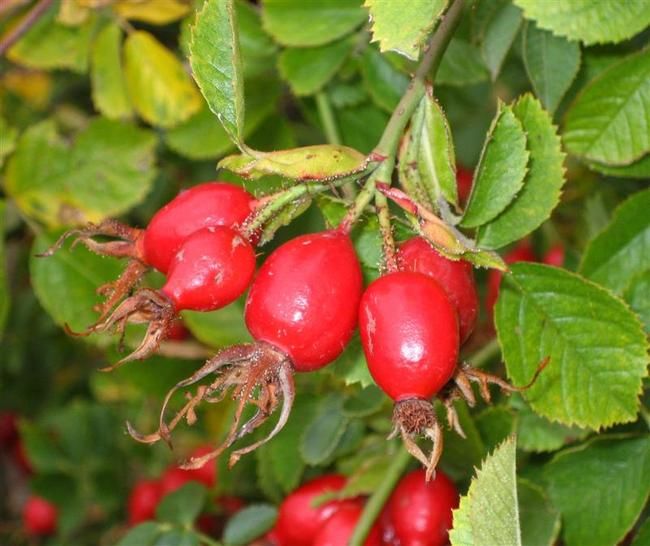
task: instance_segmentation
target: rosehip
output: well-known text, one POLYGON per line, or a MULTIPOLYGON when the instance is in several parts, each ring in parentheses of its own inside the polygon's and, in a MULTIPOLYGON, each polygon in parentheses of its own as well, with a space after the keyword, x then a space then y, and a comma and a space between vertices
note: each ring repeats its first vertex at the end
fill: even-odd
POLYGON ((431 278, 421 273, 413 272, 394 272, 381 277, 369 285, 362 298, 359 311, 359 323, 362 344, 370 373, 381 389, 396 401, 393 416, 395 431, 400 433, 407 449, 427 467, 428 475, 433 473, 442 450, 442 432, 429 399, 437 393, 452 377, 456 368, 459 346, 458 322, 456 312, 444 289, 431 278), (414 441, 413 436, 423 433, 433 441, 434 450, 428 459, 414 441))
POLYGON ((281 503, 275 528, 280 543, 295 546, 308 546, 312 544, 318 532, 330 517, 341 508, 341 501, 329 501, 316 507, 312 504, 316 498, 328 492, 337 492, 345 486, 346 478, 340 475, 325 475, 306 483, 287 496, 281 503))
MULTIPOLYGON (((356 526, 363 510, 362 506, 345 506, 331 516, 316 536, 312 546, 342 546, 347 545, 354 532, 356 526)), ((364 543, 364 546, 381 546, 382 542, 380 528, 376 523, 371 529, 364 543)))
POLYGON ((129 496, 127 503, 127 509, 129 525, 135 525, 154 518, 156 509, 163 495, 163 489, 161 483, 156 480, 139 480, 134 486, 129 496))
POLYGON ((7 411, 0 413, 0 449, 4 450, 12 447, 18 438, 17 415, 12 412, 7 411))
POLYGON ((546 264, 557 267, 562 267, 564 263, 565 257, 565 251, 564 247, 562 243, 556 243, 555 245, 551 246, 544 256, 542 261, 546 264))
POLYGON ((472 171, 460 166, 458 166, 456 174, 457 185, 459 200, 461 204, 466 203, 471 193, 473 184, 473 175, 472 171))
POLYGON ((427 482, 425 472, 421 470, 416 470, 403 477, 392 494, 387 505, 389 516, 394 528, 400 546, 442 546, 448 543, 448 532, 452 526, 452 510, 458 507, 459 501, 459 495, 454 485, 445 474, 438 471, 434 479, 427 482))
POLYGON ((357 310, 362 288, 362 274, 351 240, 345 233, 335 230, 297 237, 280 247, 272 253, 260 269, 252 285, 246 302, 245 315, 246 324, 254 339, 273 344, 288 355, 297 371, 311 371, 326 365, 339 355, 351 338, 357 323, 357 310))
POLYGON ((42 536, 53 535, 56 531, 57 525, 58 511, 55 505, 43 498, 38 496, 31 496, 27 501, 23 509, 23 522, 25 530, 29 535, 42 536))
MULTIPOLYGON (((215 461, 209 461, 201 466, 190 470, 181 468, 177 466, 171 466, 165 471, 161 479, 162 489, 164 494, 172 492, 189 482, 194 481, 202 484, 208 488, 212 488, 216 483, 216 479, 217 473, 215 461)), ((200 457, 212 451, 210 446, 202 446, 197 448, 191 453, 191 457, 200 457)))
POLYGON ((357 323, 358 306, 362 289, 361 269, 349 236, 343 230, 330 230, 321 233, 305 235, 289 241, 275 250, 261 267, 249 291, 245 309, 245 322, 256 343, 233 346, 223 350, 187 379, 178 383, 168 394, 161 410, 160 426, 157 432, 149 435, 138 434, 129 424, 129 432, 136 440, 146 443, 156 442, 167 435, 193 407, 203 401, 214 402, 232 388, 232 397, 238 401, 235 419, 223 444, 207 455, 192 458, 184 464, 183 468, 195 468, 215 457, 237 440, 257 428, 282 404, 280 417, 267 437, 247 447, 234 451, 229 458, 233 465, 242 455, 251 452, 277 434, 287 421, 295 395, 293 372, 313 371, 327 365, 339 356, 352 336, 357 323), (180 411, 171 427, 165 424, 164 414, 168 403, 176 389, 191 386, 214 372, 217 378, 180 411), (238 431, 245 404, 253 402, 259 411, 238 431))
POLYGON ((399 249, 400 268, 407 271, 413 271, 422 273, 434 279, 441 285, 456 308, 458 316, 460 337, 461 343, 469 337, 475 325, 478 312, 478 297, 474 280, 472 264, 463 260, 450 260, 441 255, 422 237, 415 237, 403 243, 399 249))
POLYGON ((149 325, 145 338, 134 352, 117 363, 113 368, 132 360, 144 358, 156 350, 162 340, 166 338, 178 312, 183 310, 210 311, 218 309, 232 302, 243 293, 251 282, 255 267, 255 255, 251 244, 237 232, 227 227, 217 226, 202 229, 190 235, 182 245, 170 266, 166 283, 160 290, 142 289, 119 305, 107 319, 92 327, 90 331, 99 332, 115 327, 122 332, 128 320, 135 316, 139 322, 146 321, 149 325))
POLYGON ((141 255, 144 262, 164 273, 167 272, 176 254, 189 235, 206 227, 223 226, 229 227, 240 226, 252 211, 253 196, 238 186, 222 182, 208 182, 193 187, 182 192, 153 216, 139 241, 141 241, 141 255))

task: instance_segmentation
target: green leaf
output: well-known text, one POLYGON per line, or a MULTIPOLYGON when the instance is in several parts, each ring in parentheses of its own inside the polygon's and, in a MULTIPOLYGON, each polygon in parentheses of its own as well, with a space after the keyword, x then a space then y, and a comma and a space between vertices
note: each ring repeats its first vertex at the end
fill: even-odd
MULTIPOLYGON (((83 331, 97 320, 97 314, 91 309, 102 300, 96 293, 97 287, 116 279, 121 272, 123 264, 117 260, 106 259, 89 251, 80 244, 72 252, 67 245, 51 257, 45 258, 35 257, 53 245, 61 232, 49 233, 44 232, 36 238, 30 254, 30 276, 34 291, 41 304, 59 326, 68 323, 73 331, 83 331)), ((83 339, 106 346, 109 337, 102 335, 94 335, 83 339)))
POLYGON ((481 52, 474 46, 468 42, 460 38, 454 37, 450 42, 440 64, 435 80, 439 84, 462 86, 473 84, 486 80, 489 74, 481 56, 481 52))
POLYGON ((156 508, 156 517, 159 521, 172 523, 182 526, 190 526, 200 513, 204 506, 206 499, 206 489, 203 485, 196 482, 190 482, 185 484, 174 492, 167 494, 156 508))
POLYGON ((450 532, 451 546, 493 546, 497 544, 506 544, 510 546, 522 546, 519 523, 516 476, 516 447, 514 438, 510 438, 501 444, 491 455, 487 457, 471 482, 467 495, 461 498, 460 505, 454 512, 453 528, 450 532))
POLYGON ((577 75, 580 67, 581 57, 579 44, 555 35, 549 31, 538 28, 533 22, 528 22, 525 26, 523 37, 523 56, 525 68, 537 96, 548 111, 553 114, 577 75))
POLYGON ((650 268, 650 202, 650 188, 635 194, 617 207, 609 224, 588 245, 583 255, 579 270, 582 275, 610 289, 620 296, 634 277, 650 268))
POLYGON ((529 154, 526 148, 527 139, 521 124, 509 106, 501 104, 487 136, 472 186, 472 191, 460 225, 466 228, 481 226, 492 220, 510 204, 522 187, 526 173, 529 154))
POLYGON ((153 546, 200 546, 200 537, 194 532, 190 530, 166 529, 164 533, 159 537, 153 546))
POLYGON ((322 46, 309 48, 287 48, 279 56, 278 65, 280 73, 289 84, 293 93, 298 96, 310 95, 314 94, 323 88, 337 72, 350 53, 355 42, 350 39, 343 39, 322 46))
POLYGON ((88 62, 89 51, 96 20, 92 16, 83 24, 79 26, 68 26, 56 21, 56 9, 50 8, 36 22, 7 52, 7 56, 12 62, 32 68, 45 70, 60 68, 68 69, 82 73, 86 71, 88 62))
POLYGON ((8 315, 10 304, 10 295, 7 281, 6 266, 7 268, 5 253, 5 235, 4 230, 5 220, 6 202, 0 199, 0 341, 3 336, 2 336, 8 315))
POLYGON ((385 478, 386 474, 395 455, 389 451, 369 458, 361 464, 361 466, 349 477, 340 493, 335 497, 340 498, 355 498, 364 495, 371 495, 380 485, 385 478))
POLYGON ((341 131, 344 144, 365 153, 370 153, 378 141, 388 120, 388 115, 382 110, 371 104, 364 104, 349 108, 345 108, 337 112, 337 119, 341 131))
POLYGON ((355 336, 347 346, 345 350, 338 359, 328 366, 326 370, 334 375, 337 379, 341 380, 347 385, 359 384, 364 388, 375 384, 369 372, 361 344, 358 336, 355 336))
POLYGON ((0 135, 3 135, 0 139, 0 167, 2 167, 5 157, 12 153, 15 147, 18 134, 17 129, 8 124, 6 120, 0 115, 0 135))
MULTIPOLYGON (((221 157, 234 149, 234 145, 222 125, 204 102, 198 113, 194 115, 186 121, 166 132, 165 137, 166 142, 171 149, 191 159, 211 159, 221 157)), ((276 109, 276 103, 281 91, 280 86, 274 81, 266 80, 263 85, 259 82, 253 82, 246 96, 247 114, 242 133, 243 138, 247 138, 255 132, 260 126, 276 109)))
POLYGON ((306 47, 322 45, 333 41, 349 33, 362 23, 367 17, 367 13, 361 6, 361 0, 323 0, 306 2, 302 0, 263 0, 262 9, 262 20, 264 28, 280 44, 291 47, 306 47))
POLYGON ((215 114, 234 143, 241 147, 243 138, 244 116, 244 87, 237 29, 236 12, 232 0, 206 0, 202 9, 198 12, 190 44, 190 62, 194 76, 211 110, 215 114))
POLYGON ((366 0, 364 6, 369 9, 372 26, 373 41, 377 41, 382 52, 393 50, 412 60, 417 60, 423 45, 441 15, 447 6, 448 0, 414 0, 405 4, 397 4, 391 0, 366 0))
POLYGON ((146 31, 135 31, 128 35, 124 45, 124 68, 127 87, 132 104, 137 113, 148 123, 165 128, 172 127, 186 120, 201 108, 201 97, 191 79, 176 56, 146 31))
POLYGON ((561 151, 559 138, 548 113, 543 110, 539 102, 530 95, 525 95, 513 105, 513 112, 522 125, 527 137, 527 148, 530 155, 527 173, 521 191, 505 210, 490 222, 478 230, 477 239, 479 246, 491 249, 499 248, 522 238, 543 223, 549 216, 559 201, 560 191, 565 181, 563 163, 565 155, 561 151))
POLYGON ((455 155, 451 131, 443 111, 435 99, 427 94, 422 100, 413 117, 410 130, 400 153, 399 173, 401 182, 409 194, 432 210, 436 210, 442 198, 455 205, 458 201, 455 171, 455 155))
POLYGON ((71 145, 58 135, 53 121, 45 121, 31 127, 21 135, 16 150, 7 165, 5 187, 7 192, 26 215, 51 226, 78 224, 88 221, 95 222, 111 216, 117 216, 142 200, 149 190, 156 172, 153 166, 156 138, 151 132, 128 124, 95 117, 71 145))
POLYGON ((519 395, 515 395, 510 398, 510 405, 517 410, 517 427, 518 447, 524 451, 537 452, 543 452, 556 451, 569 442, 584 438, 589 434, 589 430, 576 427, 568 427, 558 423, 552 422, 534 412, 519 395))
POLYGON ((247 155, 238 155, 228 156, 219 162, 219 167, 227 169, 247 179, 256 179, 266 175, 278 175, 289 179, 315 181, 343 178, 362 171, 366 168, 367 162, 366 157, 354 149, 339 145, 314 145, 266 153, 258 151, 254 157, 247 155))
MULTIPOLYGON (((455 479, 467 479, 469 469, 479 466, 487 451, 476 423, 465 402, 457 401, 453 404, 458 416, 460 425, 465 434, 464 439, 453 430, 448 428, 444 429, 444 448, 441 460, 441 467, 455 479)), ((441 407, 438 418, 444 419, 441 407)))
POLYGON ((328 459, 346 430, 348 419, 342 414, 343 398, 339 393, 333 393, 323 398, 313 419, 303 433, 300 444, 300 450, 303 460, 308 464, 314 466, 319 464, 328 459))
POLYGON ((406 90, 409 80, 404 74, 400 72, 380 53, 372 47, 368 47, 364 54, 361 69, 365 87, 369 94, 377 105, 389 112, 393 111, 406 90))
POLYGON ((551 499, 562 515, 564 525, 563 538, 567 546, 609 546, 622 540, 639 516, 650 493, 650 435, 640 437, 607 436, 598 438, 579 447, 560 452, 545 468, 545 476, 549 485, 548 489, 551 499))
POLYGON ((641 319, 644 324, 646 333, 650 333, 650 268, 642 273, 633 278, 623 294, 624 298, 635 312, 641 319))
POLYGON ((480 435, 486 450, 491 451, 510 436, 514 432, 515 424, 515 416, 511 410, 505 406, 491 406, 480 412, 475 418, 475 423, 480 435))
POLYGON ((145 522, 133 527, 115 546, 153 546, 156 540, 164 531, 159 524, 152 522, 145 522))
POLYGON ((525 397, 537 413, 560 423, 597 429, 617 423, 633 421, 638 410, 642 379, 647 373, 647 342, 637 319, 621 301, 599 286, 565 270, 533 263, 517 263, 512 265, 512 275, 502 284, 496 308, 496 327, 509 375, 517 385, 525 384, 532 378, 540 362, 548 356, 550 361, 533 386, 526 391, 525 397))
MULTIPOLYGON (((262 28, 260 13, 257 7, 245 0, 235 0, 236 19, 238 26, 238 36, 245 77, 257 76, 261 74, 268 73, 274 64, 273 58, 277 52, 277 46, 266 32, 262 28)), ((246 101, 246 109, 248 109, 248 101, 246 101)))
POLYGON ((251 339, 243 319, 243 302, 239 300, 223 308, 212 312, 206 312, 184 311, 182 315, 186 326, 198 340, 214 348, 221 348, 238 343, 249 342, 251 339))
POLYGON ((307 195, 303 196, 286 205, 275 213, 272 219, 266 222, 262 230, 262 233, 258 245, 263 246, 272 240, 279 229, 288 225, 299 216, 308 210, 312 202, 311 196, 307 195))
POLYGON ((492 80, 496 80, 506 56, 512 45, 522 23, 522 19, 521 10, 512 4, 508 3, 504 3, 493 15, 485 28, 485 32, 481 46, 482 55, 489 70, 492 80))
POLYGON ((613 166, 595 162, 587 162, 588 167, 593 170, 609 176, 623 178, 635 178, 646 179, 650 178, 650 154, 647 154, 640 159, 629 165, 623 166, 613 166))
POLYGON ((371 385, 362 389, 350 397, 346 398, 343 407, 343 414, 351 418, 355 417, 359 418, 366 417, 375 413, 381 409, 387 399, 385 395, 376 385, 371 385))
POLYGON ((582 158, 611 165, 629 165, 650 151, 650 67, 650 48, 629 56, 606 70, 584 88, 567 113, 564 134, 564 144, 569 152, 582 158))
POLYGON ((556 542, 561 528, 560 515, 551 503, 543 489, 537 485, 526 480, 521 479, 517 481, 517 488, 522 544, 528 546, 553 546, 556 542))
POLYGON ((554 34, 581 41, 587 45, 611 42, 619 42, 633 36, 647 27, 650 23, 650 4, 645 0, 627 0, 623 10, 619 0, 565 0, 561 2, 541 2, 537 0, 512 0, 515 4, 524 10, 524 17, 536 20, 539 27, 552 31, 554 34))
POLYGON ((224 531, 223 539, 226 545, 231 546, 243 546, 250 543, 255 539, 261 536, 271 528, 277 519, 277 510, 274 506, 267 504, 252 504, 241 510, 229 519, 224 531))
POLYGON ((93 102, 97 110, 110 119, 130 117, 132 111, 129 98, 127 92, 126 83, 122 69, 121 52, 122 32, 118 25, 114 23, 107 26, 99 33, 94 42, 91 54, 91 77, 93 102))
POLYGON ((135 2, 127 0, 117 2, 114 8, 117 14, 125 19, 141 21, 155 25, 166 25, 180 19, 188 13, 190 6, 182 0, 139 0, 135 2))

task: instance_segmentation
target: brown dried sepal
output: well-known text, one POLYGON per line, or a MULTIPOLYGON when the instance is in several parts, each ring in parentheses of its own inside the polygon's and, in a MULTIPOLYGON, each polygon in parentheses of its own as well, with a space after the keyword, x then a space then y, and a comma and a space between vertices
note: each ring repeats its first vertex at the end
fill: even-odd
POLYGON ((238 440, 257 429, 280 407, 280 415, 274 429, 264 438, 246 447, 233 451, 228 463, 231 467, 244 455, 253 451, 274 437, 286 425, 295 397, 295 390, 293 378, 293 367, 288 357, 272 345, 262 342, 251 344, 238 345, 223 350, 209 360, 190 377, 176 384, 168 393, 162 405, 158 430, 152 434, 144 435, 139 433, 127 422, 128 433, 136 440, 143 443, 154 443, 162 439, 171 446, 171 433, 183 419, 190 425, 196 422, 195 409, 203 402, 216 404, 229 395, 237 404, 234 419, 226 438, 210 453, 184 462, 181 466, 188 469, 198 468, 221 454, 238 440), (187 401, 168 424, 165 418, 167 406, 177 390, 194 384, 213 374, 217 376, 211 383, 198 386, 194 395, 186 393, 187 401), (246 423, 241 424, 243 412, 248 404, 255 406, 258 410, 246 423))
POLYGON ((71 249, 80 243, 93 252, 101 256, 129 259, 128 265, 118 279, 112 282, 104 284, 97 289, 97 293, 105 297, 105 301, 94 307, 100 314, 99 320, 103 319, 118 302, 123 298, 137 285, 149 268, 144 262, 138 242, 142 236, 143 230, 129 226, 113 219, 108 219, 96 224, 89 223, 86 227, 69 230, 62 234, 56 242, 38 257, 49 257, 59 250, 67 239, 74 238, 71 249), (96 241, 94 237, 107 237, 117 239, 103 242, 96 241))

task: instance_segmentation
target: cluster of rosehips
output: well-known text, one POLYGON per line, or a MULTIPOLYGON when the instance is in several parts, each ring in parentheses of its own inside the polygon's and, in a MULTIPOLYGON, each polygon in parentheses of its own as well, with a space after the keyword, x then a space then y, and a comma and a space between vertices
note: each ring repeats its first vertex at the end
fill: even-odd
MULTIPOLYGON (((452 525, 452 510, 458 507, 459 497, 454 485, 443 472, 438 472, 433 480, 427 481, 423 470, 416 470, 405 475, 398 484, 382 511, 381 515, 372 527, 364 543, 365 546, 441 546, 448 543, 448 532, 452 525)), ((363 510, 364 498, 323 501, 323 497, 341 491, 347 483, 344 476, 332 474, 319 477, 303 485, 286 497, 280 505, 278 518, 274 527, 265 537, 266 542, 274 546, 337 546, 348 544, 363 510)))
POLYGON ((158 212, 143 231, 112 221, 71 232, 93 252, 131 259, 122 277, 98 290, 106 297, 99 320, 87 333, 113 328, 123 332, 127 321, 149 323, 144 341, 133 353, 117 364, 150 355, 167 335, 181 310, 213 311, 233 302, 250 286, 245 305, 245 322, 255 342, 225 348, 187 379, 178 383, 167 395, 161 411, 159 428, 154 434, 142 435, 128 425, 131 436, 142 442, 170 441, 170 432, 184 419, 191 424, 196 420, 195 408, 200 402, 219 403, 229 391, 239 403, 227 438, 215 451, 185 462, 187 468, 199 467, 260 426, 280 406, 282 411, 274 428, 265 439, 231 453, 231 464, 274 436, 286 424, 295 394, 293 373, 315 371, 334 361, 346 347, 358 325, 369 369, 377 384, 395 401, 393 433, 401 435, 408 450, 426 466, 428 478, 432 475, 442 450, 442 430, 430 401, 436 395, 445 403, 449 425, 462 434, 452 402, 460 396, 472 404, 476 403, 470 381, 479 382, 482 396, 489 402, 488 382, 495 383, 507 390, 515 389, 499 378, 458 364, 459 346, 467 339, 477 319, 478 301, 471 264, 443 257, 419 236, 406 241, 397 252, 397 267, 378 278, 364 290, 361 269, 350 235, 349 221, 337 228, 297 237, 273 251, 255 274, 255 247, 260 229, 254 218, 269 200, 256 200, 240 187, 215 181, 187 189, 158 212), (212 383, 201 384, 169 423, 165 419, 166 408, 176 390, 193 385, 212 375, 212 383), (167 275, 161 290, 142 288, 117 305, 150 266, 167 275), (428 458, 413 439, 420 434, 428 437, 435 446, 428 458), (254 416, 239 427, 246 404, 257 407, 254 416), (119 239, 100 243, 93 237, 104 234, 119 239))

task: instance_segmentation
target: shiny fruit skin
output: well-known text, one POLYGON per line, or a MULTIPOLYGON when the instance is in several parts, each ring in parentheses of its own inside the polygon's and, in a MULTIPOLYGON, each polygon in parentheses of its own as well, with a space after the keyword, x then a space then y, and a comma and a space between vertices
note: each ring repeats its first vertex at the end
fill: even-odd
POLYGON ((322 367, 339 356, 350 339, 357 324, 357 312, 362 290, 362 272, 349 236, 337 230, 330 230, 319 233, 300 236, 282 245, 271 254, 260 269, 251 287, 246 303, 245 318, 248 329, 256 340, 269 342, 284 352, 291 358, 296 371, 311 371, 322 367))
POLYGON ((474 280, 472 264, 463 260, 450 260, 441 255, 422 237, 414 237, 402 244, 399 249, 400 268, 407 271, 416 271, 431 277, 441 285, 456 308, 458 315, 460 339, 462 344, 469 336, 475 326, 479 307, 478 296, 474 280))
POLYGON ((274 528, 275 541, 284 546, 311 546, 315 537, 326 521, 343 506, 350 503, 347 501, 332 501, 324 503, 316 507, 312 506, 313 500, 325 493, 338 491, 342 489, 347 481, 343 475, 325 475, 308 482, 298 488, 286 497, 280 505, 277 521, 274 528))
POLYGON ((146 263, 166 274, 174 256, 185 239, 193 233, 205 227, 218 226, 232 227, 241 225, 251 212, 254 197, 241 187, 223 182, 208 182, 193 187, 184 191, 157 212, 150 221, 141 240, 142 252, 146 263))
MULTIPOLYGON (((537 260, 532 247, 528 240, 521 240, 514 248, 504 255, 504 261, 508 264, 519 262, 535 262, 537 260)), ((502 272, 492 268, 489 273, 487 281, 486 308, 488 316, 492 316, 494 306, 498 298, 500 286, 503 274, 502 272)))
POLYGON ((396 536, 401 546, 442 546, 448 543, 448 532, 452 526, 452 510, 458 507, 459 501, 459 496, 455 486, 444 473, 438 470, 433 480, 426 482, 424 470, 415 470, 403 477, 392 494, 387 504, 390 520, 393 524, 396 536))
POLYGON ((38 536, 45 536, 54 534, 56 532, 58 515, 58 510, 51 502, 41 497, 35 496, 31 496, 24 505, 23 512, 23 522, 25 530, 29 535, 38 536))
POLYGON ((435 281, 426 275, 415 272, 396 272, 377 278, 366 290, 362 298, 359 313, 359 325, 362 344, 370 372, 378 385, 395 401, 410 399, 428 399, 437 393, 452 376, 457 363, 459 344, 458 322, 456 312, 444 289, 435 281))
POLYGON ((128 523, 132 526, 154 518, 156 509, 163 496, 163 491, 161 483, 156 480, 139 480, 135 485, 131 491, 127 501, 128 523))
MULTIPOLYGON (((363 510, 361 505, 355 506, 347 506, 342 508, 330 517, 316 536, 312 546, 343 546, 347 545, 354 532, 356 526, 363 510)), ((382 542, 380 529, 377 523, 371 529, 364 543, 364 546, 381 546, 382 542)))
POLYGON ((171 299, 176 311, 185 310, 209 311, 221 308, 238 298, 246 289, 250 283, 255 269, 255 253, 249 242, 235 230, 221 226, 204 228, 189 236, 176 254, 168 272, 167 281, 161 291, 171 299))

